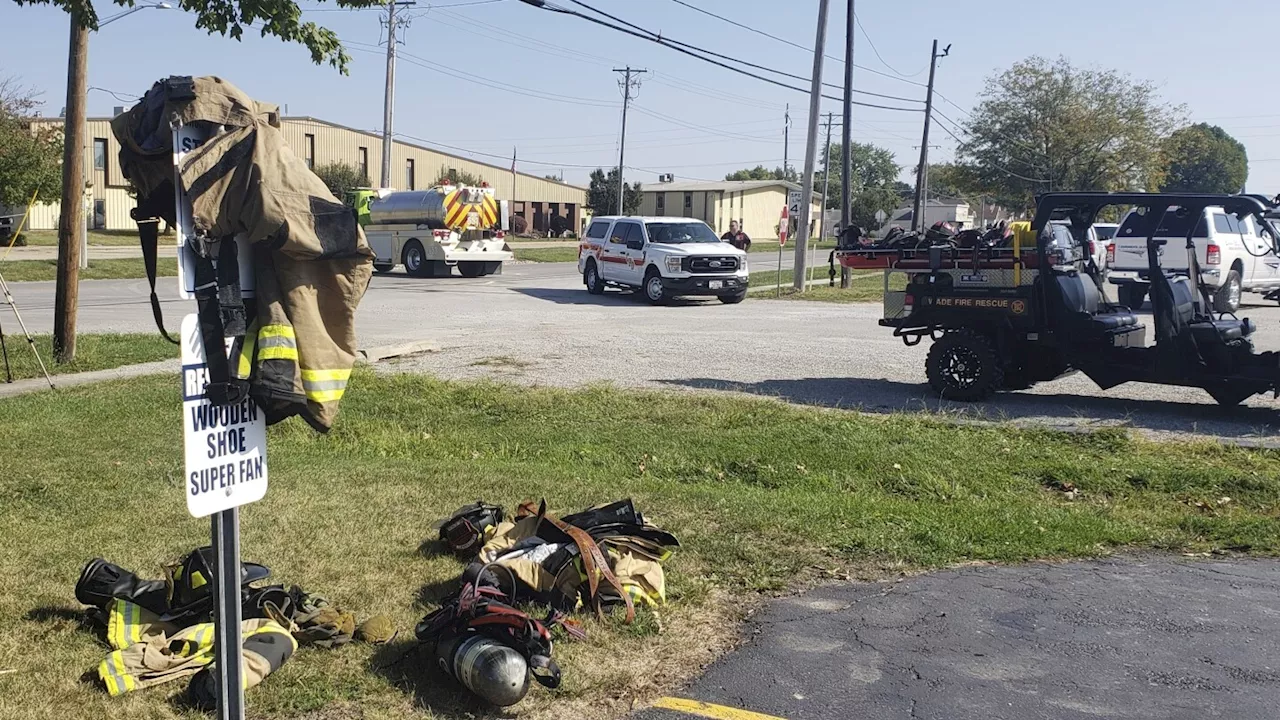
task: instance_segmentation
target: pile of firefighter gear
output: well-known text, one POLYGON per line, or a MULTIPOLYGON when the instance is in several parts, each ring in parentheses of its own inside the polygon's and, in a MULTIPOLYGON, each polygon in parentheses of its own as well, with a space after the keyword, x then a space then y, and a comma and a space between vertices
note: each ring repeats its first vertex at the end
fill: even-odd
MULTIPOLYGON (((210 667, 214 659, 212 548, 202 547, 165 568, 165 579, 148 580, 98 557, 87 563, 74 590, 77 600, 90 607, 90 618, 101 628, 111 651, 98 667, 98 675, 112 696, 193 676, 188 696, 196 707, 213 708, 215 693, 210 667)), ((242 635, 246 687, 254 687, 289 659, 301 644, 331 649, 355 640, 374 643, 387 642, 395 635, 389 620, 381 615, 357 624, 355 615, 295 586, 255 586, 271 574, 266 566, 245 562, 241 565, 242 635)))
POLYGON ((218 77, 172 77, 156 83, 133 108, 112 120, 112 130, 121 145, 120 170, 137 190, 137 220, 156 323, 167 338, 155 289, 155 271, 160 219, 176 227, 174 128, 182 125, 209 136, 195 148, 185 147, 175 173, 191 205, 192 236, 186 239, 188 252, 195 258, 195 288, 201 332, 206 348, 223 347, 223 337, 233 339, 230 361, 217 352, 209 353, 209 397, 215 405, 238 404, 251 397, 263 410, 269 425, 298 414, 319 431, 327 431, 333 423, 355 359, 354 315, 371 279, 372 254, 352 209, 345 206, 289 147, 281 133, 278 107, 256 101, 218 77), (251 243, 255 297, 242 298, 236 242, 251 243))
POLYGON ((663 564, 680 545, 673 535, 647 522, 629 498, 562 517, 547 513, 546 504, 521 504, 514 518, 507 520, 501 507, 481 502, 465 506, 439 525, 441 543, 469 562, 462 575, 461 589, 417 625, 416 637, 431 648, 441 668, 485 701, 502 707, 516 703, 527 694, 530 676, 545 687, 554 688, 560 684, 560 670, 553 660, 551 628, 560 627, 572 638, 584 635, 568 614, 591 606, 602 620, 607 610, 625 608, 624 623, 633 622, 636 604, 655 608, 667 598, 663 564), (551 607, 545 619, 533 618, 516 606, 527 602, 551 607))
POLYGON ((965 249, 1010 247, 1013 241, 1013 233, 1005 221, 985 230, 975 228, 960 230, 952 223, 940 220, 922 232, 905 230, 899 227, 890 228, 883 237, 875 240, 863 236, 860 228, 852 226, 838 239, 838 249, 850 251, 867 250, 905 250, 922 249, 941 245, 965 249))

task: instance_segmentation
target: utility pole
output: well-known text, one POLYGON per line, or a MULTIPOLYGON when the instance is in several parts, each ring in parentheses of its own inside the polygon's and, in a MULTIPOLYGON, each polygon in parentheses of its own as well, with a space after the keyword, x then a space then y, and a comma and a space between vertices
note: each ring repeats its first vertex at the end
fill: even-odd
MULTIPOLYGON (((822 210, 820 215, 819 224, 818 243, 825 239, 826 202, 829 190, 831 134, 833 119, 833 113, 829 112, 827 116, 826 129, 826 137, 824 155, 824 175, 822 195, 823 200, 820 206, 822 210)), ((808 280, 811 280, 812 271, 817 262, 811 257, 808 280)))
POLYGON ((380 187, 385 188, 391 187, 391 172, 393 137, 393 115, 395 84, 396 40, 397 25, 407 24, 407 19, 397 19, 396 14, 397 6, 410 6, 416 3, 412 0, 389 0, 387 7, 387 18, 386 23, 388 31, 384 99, 384 109, 382 151, 382 165, 380 187))
MULTIPOLYGON (((855 0, 847 0, 846 17, 845 59, 843 93, 842 158, 841 180, 842 178, 841 226, 842 232, 846 232, 851 223, 852 161, 851 129, 852 125, 852 96, 854 57, 855 25, 856 20, 855 7, 855 0)), ((849 288, 851 284, 851 268, 841 265, 841 288, 849 288)))
POLYGON ((627 111, 633 85, 632 75, 635 75, 634 87, 639 88, 639 75, 648 72, 647 70, 634 69, 629 66, 622 69, 614 68, 612 72, 625 74, 622 83, 624 98, 620 144, 620 150, 618 166, 618 191, 617 214, 620 216, 624 214, 624 200, 625 186, 623 178, 624 167, 626 125, 627 111))
POLYGON ((922 232, 925 228, 922 214, 927 206, 928 157, 932 102, 937 59, 949 55, 950 44, 946 47, 940 56, 938 52, 938 41, 934 39, 932 45, 930 71, 928 81, 920 160, 917 172, 917 180, 913 212, 913 229, 922 232))
POLYGON ((796 246, 794 255, 793 288, 802 292, 805 288, 805 270, 810 228, 816 146, 822 89, 822 75, 829 0, 820 0, 817 23, 806 139, 806 150, 804 172, 802 180, 802 199, 796 237, 796 246))
POLYGON ((784 124, 784 139, 783 180, 787 182, 788 176, 789 140, 789 128, 791 123, 789 113, 789 103, 785 105, 784 124))
POLYGON ((56 282, 53 348, 55 362, 68 363, 74 361, 76 349, 76 329, 81 243, 81 235, 85 232, 84 201, 84 153, 86 134, 86 110, 88 31, 78 13, 70 11, 70 30, 62 176, 62 188, 58 234, 59 245, 56 282))

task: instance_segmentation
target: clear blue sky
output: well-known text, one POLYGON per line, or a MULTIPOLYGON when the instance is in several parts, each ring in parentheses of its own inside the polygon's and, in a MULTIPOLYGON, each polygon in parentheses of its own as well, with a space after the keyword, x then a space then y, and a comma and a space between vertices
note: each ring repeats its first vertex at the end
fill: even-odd
MULTIPOLYGON (((717 179, 739 166, 781 164, 784 103, 792 109, 790 160, 799 169, 803 161, 808 95, 768 85, 572 17, 541 11, 513 0, 473 4, 475 0, 418 0, 397 73, 396 131, 425 141, 497 156, 480 158, 505 167, 515 144, 524 173, 563 173, 569 182, 585 182, 588 167, 615 165, 621 96, 612 68, 628 64, 649 69, 628 120, 627 166, 628 178, 652 183, 660 171, 686 178, 717 179)), ((1263 29, 1277 16, 1270 0, 1235 0, 1228 4, 1187 0, 1079 0, 1066 7, 1013 0, 988 0, 978 5, 937 0, 904 3, 859 1, 857 13, 882 58, 859 32, 854 64, 924 83, 931 38, 953 46, 938 72, 939 111, 960 122, 988 76, 1030 55, 1066 56, 1078 65, 1112 67, 1158 84, 1165 100, 1186 106, 1190 120, 1219 124, 1247 145, 1250 159, 1249 190, 1280 193, 1280 95, 1274 91, 1275 44, 1263 29)), ((161 76, 219 74, 261 100, 286 105, 290 115, 310 115, 364 129, 381 129, 384 68, 379 11, 307 11, 307 17, 338 32, 354 59, 349 77, 311 63, 305 48, 248 32, 242 43, 194 29, 193 18, 177 10, 144 10, 105 27, 90 39, 90 85, 136 98, 161 76)), ((667 36, 803 76, 810 72, 813 55, 695 12, 670 0, 590 0, 590 4, 667 36)), ((0 72, 42 90, 46 114, 57 114, 64 103, 67 18, 51 7, 22 7, 0 0, 0 72)), ((813 43, 818 0, 687 0, 692 4, 806 46, 813 43)), ((922 115, 855 107, 854 139, 888 147, 905 167, 916 161, 922 115)), ((855 89, 922 99, 922 86, 856 69, 855 89)), ((843 56, 844 3, 833 0, 827 54, 843 56)), ((97 89, 89 95, 90 115, 106 115, 123 101, 97 89)), ((936 160, 950 159, 956 141, 936 128, 931 139, 936 160)), ((827 60, 823 77, 838 86, 842 81, 843 64, 827 60)), ((98 1, 102 18, 119 9, 98 1)), ((919 107, 913 103, 862 98, 868 101, 919 107)), ((839 112, 839 103, 827 101, 822 109, 839 112)), ((307 0, 305 8, 336 7, 307 0)))

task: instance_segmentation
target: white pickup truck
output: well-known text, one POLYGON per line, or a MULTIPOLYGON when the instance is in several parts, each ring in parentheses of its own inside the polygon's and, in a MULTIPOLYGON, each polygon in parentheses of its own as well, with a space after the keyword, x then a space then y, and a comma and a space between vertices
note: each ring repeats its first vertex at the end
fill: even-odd
MULTIPOLYGON (((1186 274, 1188 270, 1186 239, 1192 220, 1197 222, 1193 237, 1197 262, 1201 271, 1199 281, 1213 297, 1214 311, 1234 312, 1238 309, 1243 291, 1270 294, 1280 289, 1280 263, 1270 229, 1258 227, 1252 218, 1239 219, 1217 207, 1210 207, 1198 218, 1186 217, 1172 208, 1161 220, 1154 237, 1167 241, 1160 249, 1161 265, 1166 274, 1186 274)), ((1131 210, 1121 223, 1108 259, 1110 267, 1109 282, 1118 286, 1119 302, 1133 309, 1141 307, 1149 288, 1149 268, 1147 254, 1147 238, 1150 233, 1151 218, 1146 214, 1131 210)))
POLYGON ((749 283, 747 253, 719 239, 707 224, 699 220, 681 217, 598 217, 593 220, 580 244, 578 268, 589 294, 603 294, 607 285, 638 290, 652 304, 661 304, 676 296, 713 295, 726 304, 738 303, 745 299, 749 283))

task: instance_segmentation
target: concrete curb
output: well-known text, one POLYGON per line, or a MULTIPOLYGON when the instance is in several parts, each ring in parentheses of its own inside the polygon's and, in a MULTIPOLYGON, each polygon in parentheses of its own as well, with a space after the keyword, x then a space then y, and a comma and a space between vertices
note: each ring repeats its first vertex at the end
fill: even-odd
MULTIPOLYGON (((160 361, 123 366, 110 369, 52 376, 55 389, 59 389, 161 373, 177 373, 181 366, 178 359, 160 361)), ((389 359, 430 352, 436 352, 440 349, 431 342, 420 341, 400 345, 384 346, 358 351, 357 363, 370 364, 389 359)), ((0 399, 18 396, 50 389, 47 381, 42 376, 6 383, 0 382, 0 399)))
POLYGON ((438 352, 440 348, 432 342, 426 341, 417 341, 404 344, 383 346, 358 351, 357 363, 371 364, 386 360, 404 357, 423 353, 438 352))
MULTIPOLYGON (((158 361, 124 366, 110 369, 52 376, 55 387, 59 389, 113 380, 125 379, 139 376, 169 372, 176 373, 180 367, 180 362, 176 359, 158 361)), ((50 389, 44 377, 38 377, 0 384, 0 398, 11 397, 50 389)))

